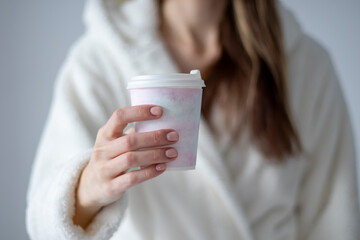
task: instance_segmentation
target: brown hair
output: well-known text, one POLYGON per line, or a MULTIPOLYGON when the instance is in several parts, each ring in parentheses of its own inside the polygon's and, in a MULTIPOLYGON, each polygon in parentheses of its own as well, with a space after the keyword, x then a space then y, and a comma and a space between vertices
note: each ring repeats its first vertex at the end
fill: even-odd
POLYGON ((251 140, 263 154, 271 161, 280 162, 287 156, 295 155, 301 152, 301 144, 297 133, 291 121, 288 108, 286 85, 286 69, 284 49, 281 28, 274 0, 229 0, 227 5, 225 14, 220 26, 220 41, 222 49, 222 55, 216 63, 208 69, 206 80, 206 87, 203 93, 202 114, 212 130, 210 118, 215 104, 220 106, 224 114, 227 130, 231 132, 233 140, 239 137, 244 126, 248 126, 251 140))

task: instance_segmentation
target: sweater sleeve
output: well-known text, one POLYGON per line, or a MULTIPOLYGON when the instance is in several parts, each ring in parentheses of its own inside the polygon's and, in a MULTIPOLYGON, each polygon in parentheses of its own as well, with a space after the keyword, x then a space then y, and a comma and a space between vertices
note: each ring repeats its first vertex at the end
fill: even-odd
POLYGON ((359 228, 360 224, 359 213, 359 206, 356 170, 356 165, 354 145, 350 120, 346 105, 333 67, 327 54, 326 55, 323 66, 320 74, 316 76, 322 84, 313 84, 316 92, 310 116, 310 127, 307 131, 307 136, 304 141, 303 139, 308 162, 302 183, 299 202, 299 223, 300 239, 315 240, 321 239, 334 240, 338 239, 347 240, 353 240, 360 239, 359 228))
POLYGON ((96 55, 86 39, 82 39, 73 48, 56 82, 55 93, 50 112, 33 167, 28 191, 27 204, 27 229, 31 239, 41 239, 45 240, 52 239, 108 239, 118 227, 126 206, 126 195, 117 201, 101 210, 85 231, 80 227, 73 224, 72 219, 74 213, 75 191, 81 171, 86 165, 91 155, 91 148, 94 143, 97 131, 106 121, 117 106, 110 88, 103 78, 99 69, 100 64, 96 62, 100 57, 96 55))

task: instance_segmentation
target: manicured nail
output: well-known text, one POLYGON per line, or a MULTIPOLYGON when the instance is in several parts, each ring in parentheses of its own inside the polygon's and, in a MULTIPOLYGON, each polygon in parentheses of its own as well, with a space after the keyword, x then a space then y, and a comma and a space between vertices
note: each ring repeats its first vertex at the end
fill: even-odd
POLYGON ((155 116, 158 116, 162 114, 162 108, 161 107, 155 106, 156 107, 152 107, 150 110, 150 113, 155 116))
POLYGON ((165 155, 169 158, 173 158, 177 156, 177 151, 174 149, 169 149, 165 151, 165 155))
POLYGON ((177 132, 173 131, 171 132, 169 132, 166 137, 167 137, 167 140, 172 141, 177 141, 179 138, 179 136, 177 132))
POLYGON ((155 165, 157 166, 155 167, 157 171, 162 171, 166 169, 166 164, 157 164, 159 165, 155 165))

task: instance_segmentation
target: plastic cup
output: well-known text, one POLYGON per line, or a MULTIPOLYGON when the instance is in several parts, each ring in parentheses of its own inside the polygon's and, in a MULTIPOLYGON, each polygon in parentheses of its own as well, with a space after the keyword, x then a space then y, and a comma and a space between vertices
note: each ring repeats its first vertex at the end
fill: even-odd
POLYGON ((135 122, 135 132, 146 132, 161 129, 175 129, 179 135, 179 140, 176 144, 168 145, 177 149, 178 153, 178 158, 167 164, 167 170, 180 170, 195 169, 197 152, 199 127, 201 110, 202 93, 202 89, 205 85, 198 70, 192 70, 190 74, 176 73, 172 74, 150 75, 145 75, 133 77, 128 83, 128 87, 130 94, 132 106, 153 104, 163 107, 163 114, 161 118, 154 120, 135 122))

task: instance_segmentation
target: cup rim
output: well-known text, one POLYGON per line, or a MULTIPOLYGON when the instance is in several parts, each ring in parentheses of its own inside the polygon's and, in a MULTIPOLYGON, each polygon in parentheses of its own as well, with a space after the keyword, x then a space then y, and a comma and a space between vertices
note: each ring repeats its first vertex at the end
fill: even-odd
POLYGON ((129 82, 128 80, 127 89, 138 88, 143 88, 166 87, 201 87, 199 88, 205 87, 205 85, 199 70, 193 70, 189 73, 171 73, 161 74, 141 75, 132 77, 129 82))

